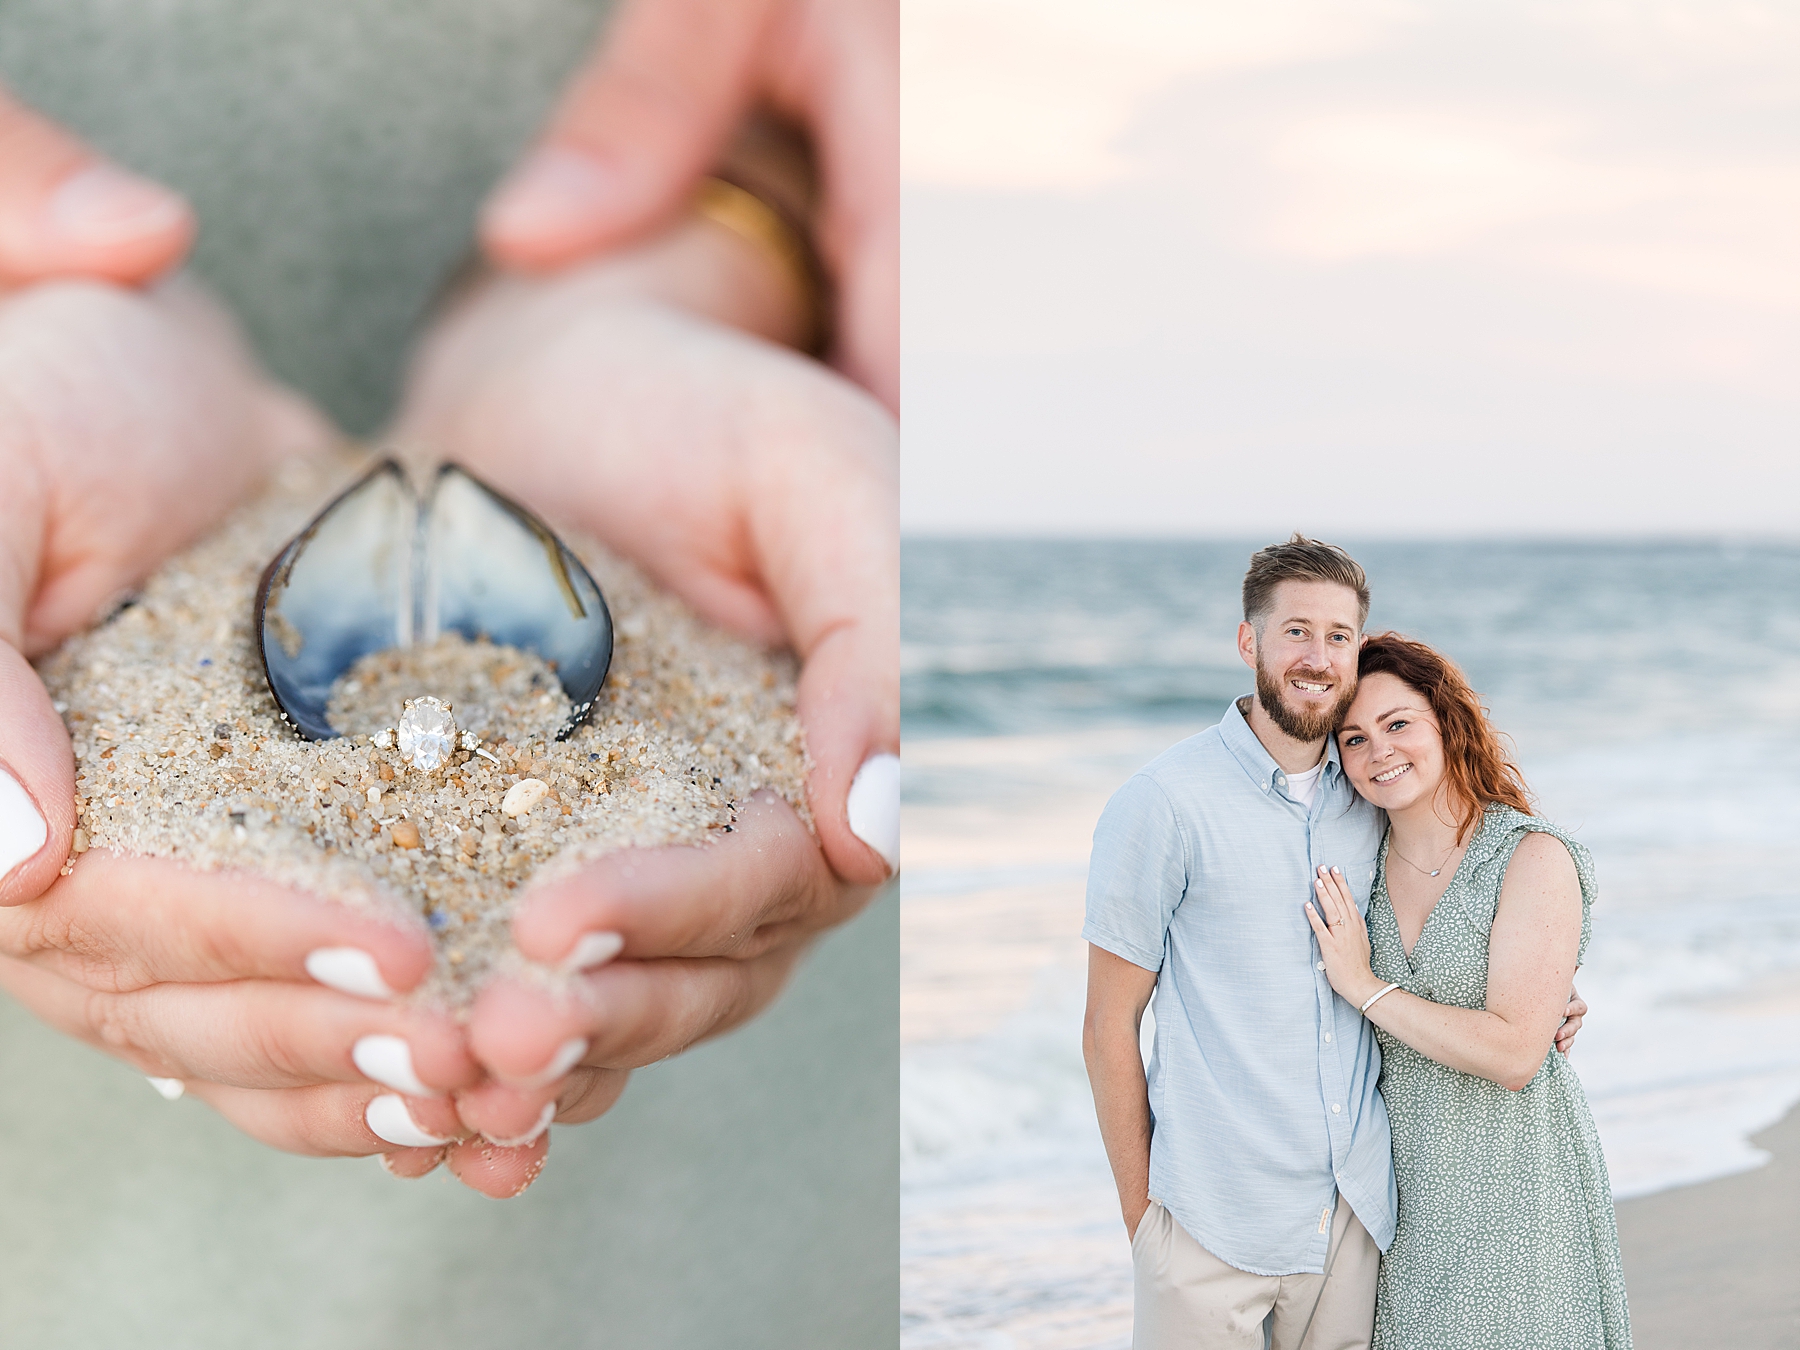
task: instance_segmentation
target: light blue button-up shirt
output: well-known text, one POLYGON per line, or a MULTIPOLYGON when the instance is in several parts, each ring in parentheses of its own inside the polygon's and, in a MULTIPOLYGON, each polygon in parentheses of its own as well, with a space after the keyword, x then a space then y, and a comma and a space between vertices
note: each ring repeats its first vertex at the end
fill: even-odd
POLYGON ((1134 777, 1111 798, 1096 829, 1087 887, 1086 940, 1159 976, 1155 996, 1155 1040, 1148 1078, 1153 1122, 1149 1191, 1206 1250, 1239 1269, 1269 1275, 1322 1271, 1338 1192, 1385 1252, 1395 1231, 1396 1195, 1387 1114, 1376 1089, 1381 1059, 1369 1022, 1330 989, 1304 909, 1317 865, 1340 867, 1365 913, 1385 818, 1347 783, 1331 740, 1310 811, 1288 795, 1286 777, 1233 704, 1220 724, 1172 747, 1134 777))

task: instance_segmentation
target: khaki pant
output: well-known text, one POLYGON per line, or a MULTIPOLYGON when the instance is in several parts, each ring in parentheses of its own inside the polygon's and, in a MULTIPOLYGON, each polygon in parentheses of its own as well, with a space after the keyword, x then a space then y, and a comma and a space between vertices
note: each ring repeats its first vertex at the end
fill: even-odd
POLYGON ((1207 1251, 1153 1200, 1133 1236, 1134 1288, 1133 1350, 1264 1350, 1263 1321, 1273 1311, 1271 1350, 1368 1350, 1372 1331, 1380 1250, 1341 1197, 1334 1216, 1326 1266, 1330 1274, 1255 1275, 1232 1267, 1207 1251))

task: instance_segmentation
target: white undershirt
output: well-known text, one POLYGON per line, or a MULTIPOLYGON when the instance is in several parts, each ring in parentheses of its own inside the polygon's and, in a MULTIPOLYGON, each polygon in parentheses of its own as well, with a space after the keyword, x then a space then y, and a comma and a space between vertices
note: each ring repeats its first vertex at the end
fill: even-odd
POLYGON ((1287 773, 1287 791, 1289 796, 1310 812, 1325 761, 1323 759, 1311 769, 1301 774, 1287 773))

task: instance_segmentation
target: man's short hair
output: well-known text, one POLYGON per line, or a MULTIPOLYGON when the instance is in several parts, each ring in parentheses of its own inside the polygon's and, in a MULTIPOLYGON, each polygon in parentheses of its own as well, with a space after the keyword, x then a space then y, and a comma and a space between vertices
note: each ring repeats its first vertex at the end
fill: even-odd
POLYGON ((1281 582, 1292 580, 1329 582, 1345 586, 1356 594, 1359 606, 1358 631, 1366 621, 1371 602, 1364 570, 1340 547, 1305 537, 1296 531, 1287 542, 1271 545, 1253 553, 1242 586, 1244 618, 1260 633, 1275 602, 1275 590, 1281 582))

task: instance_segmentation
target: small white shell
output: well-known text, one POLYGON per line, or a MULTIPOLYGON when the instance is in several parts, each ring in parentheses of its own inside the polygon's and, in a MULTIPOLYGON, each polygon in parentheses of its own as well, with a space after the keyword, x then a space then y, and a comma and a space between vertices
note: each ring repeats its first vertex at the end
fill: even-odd
POLYGON ((502 801, 501 809, 508 817, 518 817, 526 814, 547 796, 550 790, 547 784, 535 778, 526 778, 509 788, 502 801))

